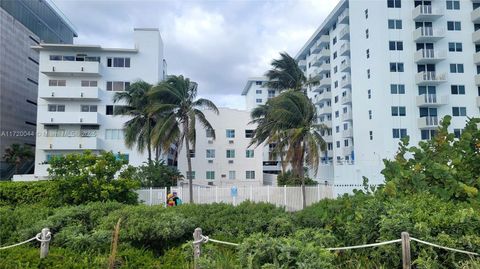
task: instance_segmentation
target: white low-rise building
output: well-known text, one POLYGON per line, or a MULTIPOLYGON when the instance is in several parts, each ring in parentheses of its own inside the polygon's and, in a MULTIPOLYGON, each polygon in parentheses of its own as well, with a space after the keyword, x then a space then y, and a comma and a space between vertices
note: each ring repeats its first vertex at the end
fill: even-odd
POLYGON ((140 165, 147 160, 147 152, 141 153, 134 149, 127 148, 124 143, 123 126, 129 117, 114 115, 115 106, 122 104, 113 102, 113 97, 116 92, 122 91, 132 83, 140 79, 152 84, 156 84, 165 78, 163 43, 158 29, 140 28, 134 30, 134 48, 105 48, 97 45, 43 44, 34 47, 39 53, 40 72, 38 80, 39 88, 38 101, 36 150, 35 155, 35 176, 42 177, 47 176, 48 159, 55 155, 60 155, 87 150, 98 152, 102 150, 109 151, 127 157, 131 165, 140 165))
MULTIPOLYGON (((256 126, 249 124, 250 120, 250 112, 246 111, 226 108, 219 108, 219 115, 209 110, 203 112, 215 131, 215 140, 211 133, 202 128, 200 122, 196 126, 196 140, 195 149, 192 149, 190 153, 192 158, 192 176, 194 185, 227 186, 240 186, 251 185, 258 186, 263 185, 262 156, 263 150, 263 146, 249 146, 256 126)), ((185 147, 182 145, 178 157, 178 169, 185 177, 184 183, 188 182, 187 178, 188 174, 187 161, 185 147)))

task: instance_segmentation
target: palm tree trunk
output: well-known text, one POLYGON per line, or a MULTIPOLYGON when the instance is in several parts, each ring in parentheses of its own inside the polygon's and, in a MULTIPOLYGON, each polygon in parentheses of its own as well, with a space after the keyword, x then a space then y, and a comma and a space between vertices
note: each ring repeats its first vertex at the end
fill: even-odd
POLYGON ((152 160, 152 156, 151 139, 151 123, 149 118, 147 121, 147 128, 148 132, 147 137, 147 141, 148 159, 148 163, 151 164, 152 160))
POLYGON ((281 164, 282 174, 285 174, 286 170, 286 164, 284 162, 284 154, 283 150, 281 150, 280 155, 280 160, 281 164))
POLYGON ((190 203, 194 204, 193 193, 193 186, 192 171, 192 167, 190 155, 190 147, 188 137, 188 128, 189 130, 188 124, 188 120, 183 123, 184 131, 184 133, 186 148, 187 165, 188 167, 187 177, 189 182, 189 199, 190 203))
POLYGON ((305 209, 306 207, 306 188, 305 184, 304 167, 303 168, 304 160, 305 149, 303 143, 302 143, 301 147, 301 151, 298 166, 298 174, 301 179, 302 197, 302 209, 305 209))

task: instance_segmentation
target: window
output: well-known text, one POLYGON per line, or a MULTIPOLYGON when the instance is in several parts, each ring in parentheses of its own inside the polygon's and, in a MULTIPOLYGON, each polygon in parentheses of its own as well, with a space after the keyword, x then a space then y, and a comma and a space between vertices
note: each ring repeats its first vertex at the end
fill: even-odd
POLYGON ((130 66, 130 58, 126 57, 111 57, 107 58, 107 67, 124 67, 129 68, 130 66))
POLYGON ((454 129, 454 132, 455 138, 460 138, 463 131, 463 129, 454 129))
POLYGON ((206 152, 206 158, 215 158, 215 149, 207 149, 206 152))
POLYGON ((337 37, 334 37, 332 41, 332 42, 334 46, 337 42, 337 37))
POLYGON ((348 130, 348 123, 344 123, 343 126, 343 130, 348 130))
POLYGON ((106 84, 106 90, 109 91, 122 91, 126 90, 130 85, 130 82, 116 81, 107 81, 106 84))
POLYGON ((371 78, 371 74, 370 69, 367 69, 367 78, 370 79, 371 78))
POLYGON ((466 107, 452 107, 452 115, 455 116, 466 116, 466 107))
POLYGON ((196 150, 192 149, 190 150, 189 151, 189 157, 191 158, 195 158, 195 151, 196 150))
POLYGON ((373 131, 369 131, 369 136, 370 140, 373 140, 373 131))
POLYGON ((253 138, 254 134, 254 130, 245 130, 245 138, 253 138))
POLYGON ((338 88, 338 81, 335 81, 334 84, 334 88, 338 88))
POLYGON ((344 142, 344 147, 348 147, 349 146, 349 142, 348 139, 345 139, 344 142))
POLYGON ((118 105, 107 105, 106 108, 106 115, 117 115, 119 110, 124 106, 118 105))
POLYGON ((192 172, 187 171, 187 173, 186 171, 187 179, 191 179, 194 180, 195 178, 195 171, 190 171, 192 172))
POLYGON ((333 150, 333 144, 331 143, 327 143, 327 150, 333 150))
POLYGON ((448 21, 447 24, 447 30, 452 31, 461 31, 461 22, 457 21, 448 21))
POLYGON ((214 131, 213 129, 206 129, 206 137, 209 138, 213 138, 215 136, 214 131))
POLYGON ((370 57, 370 51, 368 48, 366 51, 366 58, 369 59, 370 57))
POLYGON ((226 158, 235 158, 235 150, 233 149, 227 149, 226 152, 226 158))
POLYGON ((336 141, 336 147, 339 148, 340 148, 341 144, 340 141, 336 141))
POLYGON ((365 12, 365 18, 368 19, 368 9, 365 9, 364 14, 365 12))
POLYGON ((338 132, 339 134, 340 130, 339 126, 336 126, 335 128, 337 134, 338 132))
POLYGON ((247 149, 246 152, 246 158, 254 158, 254 150, 250 149, 247 149))
POLYGON ((255 171, 246 171, 246 179, 255 179, 255 171))
POLYGON ((93 81, 83 80, 81 82, 81 87, 97 87, 98 84, 97 81, 93 81))
POLYGON ((48 105, 48 111, 51 112, 65 112, 65 105, 48 105))
POLYGON ((404 72, 404 64, 402 63, 390 63, 390 72, 404 72))
POLYGON ((405 94, 405 85, 403 84, 391 84, 391 94, 405 94))
POLYGON ((464 68, 463 64, 450 64, 450 72, 453 73, 464 73, 464 68))
POLYGON ((206 171, 206 179, 209 180, 215 180, 215 171, 206 171))
POLYGON ((421 139, 424 140, 428 140, 433 138, 436 134, 436 130, 422 130, 421 133, 421 139))
POLYGON ((231 180, 235 180, 236 178, 236 171, 229 171, 229 175, 228 179, 231 180))
POLYGON ((392 132, 393 138, 403 138, 407 136, 407 129, 398 129, 394 128, 393 130, 392 128, 392 132))
POLYGON ((401 8, 401 0, 387 0, 387 7, 390 8, 401 8))
POLYGON ((403 51, 403 42, 401 41, 389 41, 389 48, 391 51, 395 51, 395 50, 399 51, 403 51))
POLYGON ((369 110, 368 112, 368 116, 371 121, 372 118, 372 110, 369 110))
POLYGON ((402 20, 398 20, 390 19, 388 21, 388 28, 391 29, 402 29, 402 20))
POLYGON ((256 81, 255 84, 258 85, 262 85, 262 81, 256 81))
POLYGON ((81 112, 97 112, 97 105, 81 105, 81 112))
POLYGON ((461 52, 463 51, 462 44, 463 43, 455 42, 450 42, 448 43, 449 51, 450 52, 461 52))
POLYGON ((122 129, 106 129, 105 132, 105 139, 108 140, 123 140, 124 138, 124 130, 122 129))
POLYGON ((49 86, 66 86, 66 80, 49 80, 49 86))
POLYGON ((262 90, 258 90, 257 88, 256 93, 257 94, 262 94, 262 90))
POLYGON ((367 98, 370 99, 371 99, 372 94, 372 90, 370 89, 368 90, 367 91, 367 98))
POLYGON ((391 109, 391 115, 394 116, 406 116, 406 107, 404 106, 392 106, 391 109))
POLYGON ((262 103, 262 99, 261 98, 257 98, 256 101, 256 103, 262 103))
POLYGON ((334 52, 333 55, 333 59, 336 59, 337 57, 337 52, 334 52))
POLYGON ((275 90, 268 90, 268 98, 271 98, 275 97, 275 90))
POLYGON ((335 96, 334 99, 334 103, 338 103, 339 99, 339 96, 335 96))
POLYGON ((334 69, 334 73, 335 75, 338 71, 338 67, 336 66, 334 66, 333 71, 334 69))
POLYGON ((226 132, 226 137, 229 138, 235 138, 235 130, 233 129, 227 129, 226 132))
POLYGON ((339 116, 339 111, 335 111, 335 118, 338 118, 339 116))
POLYGON ((447 0, 446 3, 446 9, 449 10, 459 10, 460 8, 460 1, 458 0, 447 0))
POLYGON ((365 32, 365 36, 367 40, 369 37, 369 29, 366 29, 365 32))
POLYGON ((451 85, 451 94, 454 95, 464 95, 465 93, 465 86, 463 85, 451 85))

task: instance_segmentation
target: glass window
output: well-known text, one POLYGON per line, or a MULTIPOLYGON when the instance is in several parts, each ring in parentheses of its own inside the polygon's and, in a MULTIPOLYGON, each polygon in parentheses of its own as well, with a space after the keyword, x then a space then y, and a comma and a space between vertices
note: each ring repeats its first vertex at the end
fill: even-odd
POLYGON ((206 179, 209 180, 215 180, 215 171, 206 171, 206 179))
POLYGON ((206 152, 206 158, 215 158, 215 149, 207 149, 206 152))
POLYGON ((192 172, 187 171, 186 173, 187 175, 187 179, 191 179, 194 180, 195 178, 195 171, 190 171, 192 172))
POLYGON ((254 150, 250 149, 247 149, 246 152, 246 158, 253 158, 254 156, 254 150))
POLYGON ((245 138, 253 138, 254 134, 254 130, 245 130, 245 138))
POLYGON ((235 138, 235 130, 233 129, 227 129, 226 132, 226 137, 229 138, 235 138))
POLYGON ((228 176, 229 180, 235 180, 236 178, 236 171, 229 171, 229 178, 228 176))
POLYGON ((206 137, 209 138, 213 138, 214 136, 214 130, 212 129, 206 129, 206 137))
POLYGON ((235 158, 235 150, 233 149, 227 149, 226 152, 226 158, 235 158))
POLYGON ((246 171, 246 179, 255 179, 255 171, 246 171))

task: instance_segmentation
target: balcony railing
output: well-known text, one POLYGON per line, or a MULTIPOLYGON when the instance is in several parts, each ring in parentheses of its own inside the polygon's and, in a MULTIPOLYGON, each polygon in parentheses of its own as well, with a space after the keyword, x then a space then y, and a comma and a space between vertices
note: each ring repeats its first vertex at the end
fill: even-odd
POLYGON ((340 83, 340 87, 343 88, 350 88, 351 86, 351 79, 349 74, 348 74, 343 78, 342 79, 340 83))
POLYGON ((447 56, 445 51, 441 50, 429 49, 422 49, 415 52, 414 59, 416 63, 421 64, 436 63, 446 59, 447 56))
POLYGON ((341 56, 349 56, 350 54, 350 42, 345 42, 345 43, 341 45, 339 52, 341 56))
POLYGON ((318 73, 323 74, 327 73, 331 71, 331 65, 326 63, 324 63, 317 69, 318 73))
POLYGON ((424 106, 440 106, 448 104, 448 97, 446 96, 439 96, 436 94, 422 94, 424 95, 417 96, 416 99, 416 104, 421 107, 424 106))
POLYGON ((445 37, 445 29, 443 28, 431 27, 418 27, 413 33, 413 38, 415 42, 435 42, 445 37))
POLYGON ((340 32, 339 38, 341 39, 339 40, 350 40, 350 33, 349 26, 345 26, 340 32))
POLYGON ((349 138, 353 137, 353 129, 351 128, 346 129, 348 130, 343 130, 342 135, 343 138, 349 138))
POLYGON ((417 73, 415 78, 416 80, 416 84, 421 85, 432 84, 437 85, 446 82, 446 74, 444 73, 440 73, 440 74, 434 71, 425 71, 417 73))
POLYGON ((480 8, 478 8, 474 9, 471 13, 471 19, 473 23, 480 23, 480 8))
POLYGON ((50 61, 45 64, 40 66, 40 72, 46 75, 51 76, 100 76, 100 63, 95 61, 50 61))
POLYGON ((349 59, 346 59, 342 61, 340 67, 340 71, 343 72, 349 72, 351 70, 351 66, 350 61, 349 59))
POLYGON ((480 96, 478 96, 477 98, 476 96, 476 101, 477 107, 479 107, 480 109, 480 96))
POLYGON ((318 110, 318 114, 320 115, 331 114, 332 112, 332 107, 330 106, 324 105, 324 106, 319 108, 318 110))
POLYGON ((348 113, 343 113, 342 116, 342 121, 351 121, 353 120, 352 113, 351 111, 346 112, 348 113))
POLYGON ((98 87, 39 87, 39 97, 46 100, 87 100, 85 101, 92 100, 100 100, 99 94, 100 91, 98 87))
POLYGON ((341 24, 348 24, 349 22, 349 10, 347 7, 338 17, 338 23, 341 24))
POLYGON ((92 150, 99 149, 99 139, 96 137, 89 137, 72 136, 68 137, 46 137, 37 140, 37 148, 44 150, 73 150, 88 149, 92 150))
POLYGON ((344 97, 343 95, 341 99, 341 104, 343 105, 348 104, 352 102, 352 97, 351 93, 347 93, 344 97))
POLYGON ((433 21, 443 16, 443 10, 436 8, 432 7, 432 5, 419 5, 414 8, 414 9, 412 13, 414 21, 433 21))
POLYGON ((472 34, 472 40, 475 44, 479 44, 480 42, 480 30, 478 30, 473 33, 472 34))
POLYGON ((418 125, 420 129, 434 129, 438 128, 439 124, 439 121, 437 116, 428 116, 426 117, 422 117, 419 119, 418 120, 418 125))
POLYGON ((320 89, 327 88, 331 86, 331 78, 329 77, 325 77, 321 79, 319 83, 319 86, 318 86, 320 89))
POLYGON ((87 124, 95 125, 99 124, 99 118, 97 112, 40 112, 38 119, 39 123, 44 124, 82 124, 89 125, 87 124))

